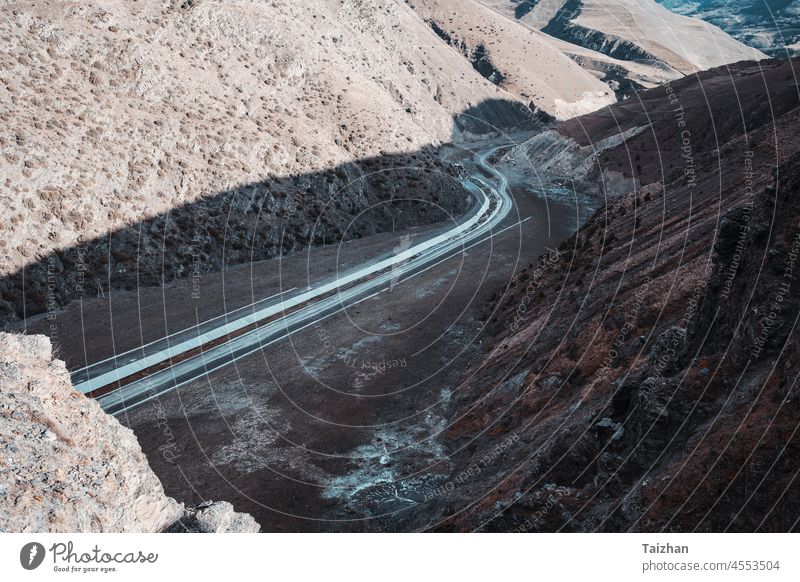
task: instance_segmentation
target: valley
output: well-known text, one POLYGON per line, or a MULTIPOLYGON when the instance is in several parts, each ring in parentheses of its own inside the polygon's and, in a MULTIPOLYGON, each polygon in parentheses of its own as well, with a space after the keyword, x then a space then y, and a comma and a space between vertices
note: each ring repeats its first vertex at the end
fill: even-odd
MULTIPOLYGON (((168 494, 192 506, 196 496, 225 499, 279 531, 349 531, 400 530, 417 521, 413 507, 441 483, 443 474, 431 477, 425 473, 443 461, 440 434, 452 397, 449 386, 457 382, 462 370, 479 357, 486 322, 479 319, 481 307, 500 284, 505 286, 520 266, 577 229, 583 201, 553 203, 535 192, 514 188, 506 216, 484 235, 407 277, 403 275, 379 294, 368 296, 293 333, 282 342, 260 346, 256 352, 147 401, 117 413, 117 417, 136 432, 168 494)), ((347 271, 352 262, 390 251, 409 233, 422 241, 431 235, 409 231, 360 239, 329 250, 324 247, 224 273, 220 282, 213 275, 204 280, 199 294, 232 304, 256 291, 301 288, 327 264, 333 272, 347 271)), ((180 311, 190 287, 184 284, 162 290, 163 297, 143 312, 139 293, 124 293, 107 300, 73 306, 55 319, 65 334, 79 325, 90 325, 83 336, 95 340, 63 348, 67 361, 99 361, 103 355, 119 336, 132 345, 125 323, 155 321, 168 315, 173 331, 203 318, 204 311, 180 311)), ((496 188, 498 177, 480 170, 470 150, 448 154, 496 188)), ((42 322, 38 328, 45 331, 50 322, 42 322)))
MULTIPOLYGON (((800 526, 796 395, 800 194, 800 63, 746 28, 733 35, 724 3, 699 2, 714 14, 666 0, 477 0, 165 1, 56 3, 13 0, 0 7, 0 161, 0 448, 9 479, 0 485, 0 531, 297 532, 795 532, 800 526)), ((778 12, 791 21, 790 2, 778 12)))

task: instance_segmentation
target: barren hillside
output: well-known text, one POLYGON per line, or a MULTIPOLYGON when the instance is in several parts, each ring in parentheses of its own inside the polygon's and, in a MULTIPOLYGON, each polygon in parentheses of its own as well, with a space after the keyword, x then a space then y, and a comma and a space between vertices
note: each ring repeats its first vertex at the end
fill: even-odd
POLYGON ((533 28, 570 43, 624 61, 641 61, 661 65, 683 74, 739 61, 765 58, 764 54, 739 42, 715 26, 699 19, 675 14, 652 0, 543 0, 539 2, 524 0, 478 0, 483 3, 533 28))
MULTIPOLYGON (((791 531, 799 522, 797 467, 797 325, 800 309, 795 271, 800 242, 797 230, 800 178, 800 99, 794 73, 798 60, 740 64, 705 72, 641 94, 641 103, 627 103, 565 123, 556 132, 583 148, 643 126, 600 152, 593 163, 639 181, 641 186, 607 203, 572 238, 520 274, 507 294, 485 308, 495 333, 484 362, 468 371, 452 415, 450 450, 457 462, 451 477, 460 485, 435 496, 428 508, 438 529, 520 531, 791 531), (460 479, 477 465, 486 479, 460 479)), ((562 179, 575 172, 567 163, 562 179)))
MULTIPOLYGON (((181 237, 194 224, 200 234, 229 248, 228 261, 246 260, 238 240, 256 235, 266 240, 257 250, 261 257, 313 242, 312 226, 326 204, 335 206, 329 224, 316 228, 321 242, 339 237, 353 215, 377 201, 395 196, 374 173, 388 167, 415 168, 394 180, 408 194, 458 213, 465 203, 456 183, 446 176, 437 180, 442 165, 423 150, 451 137, 454 116, 487 99, 514 99, 479 75, 466 60, 442 42, 405 3, 363 0, 299 2, 242 0, 181 2, 93 0, 86 2, 5 2, 0 9, 0 108, 2 112, 0 186, 4 235, 0 245, 0 274, 6 276, 56 250, 72 248, 145 221, 131 240, 113 241, 86 251, 88 258, 58 256, 55 260, 60 289, 54 302, 64 301, 62 274, 70 266, 85 270, 90 292, 101 293, 107 274, 128 272, 138 259, 148 262, 148 249, 191 244, 181 237), (163 218, 168 211, 179 211, 180 233, 163 218), (369 169, 346 164, 363 159, 375 160, 369 169), (434 178, 415 185, 421 173, 434 173, 434 178)), ((3 283, 0 314, 41 312, 46 298, 29 296, 30 310, 22 307, 21 281, 3 283)), ((192 253, 188 249, 182 266, 167 264, 167 279, 188 269, 192 253)), ((204 268, 219 267, 221 259, 197 248, 204 268)), ((158 273, 159 264, 150 264, 145 271, 158 273)))
POLYGON ((554 47, 547 36, 503 16, 472 0, 454 2, 447 0, 410 0, 409 4, 432 26, 443 39, 466 57, 490 80, 525 101, 560 119, 564 119, 595 110, 616 100, 610 88, 554 47))
POLYGON ((800 51, 800 1, 796 0, 658 0, 660 4, 677 13, 700 18, 716 25, 744 43, 756 47, 777 58, 795 55, 800 51))

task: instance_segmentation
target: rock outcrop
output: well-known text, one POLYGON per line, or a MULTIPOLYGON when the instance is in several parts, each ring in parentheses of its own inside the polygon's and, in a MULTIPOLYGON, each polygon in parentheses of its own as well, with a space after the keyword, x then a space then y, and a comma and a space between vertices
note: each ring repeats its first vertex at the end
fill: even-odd
POLYGON ((169 532, 180 533, 256 533, 260 532, 260 526, 250 514, 235 512, 233 506, 227 502, 206 502, 194 508, 187 509, 183 517, 170 528, 169 532))
POLYGON ((133 432, 103 412, 96 402, 73 390, 64 362, 53 357, 49 340, 43 336, 0 334, 0 496, 0 532, 158 532, 173 527, 176 522, 198 523, 197 527, 188 531, 232 531, 255 532, 260 528, 250 515, 235 513, 229 503, 218 503, 185 510, 183 505, 166 495, 156 475, 152 472, 133 432))

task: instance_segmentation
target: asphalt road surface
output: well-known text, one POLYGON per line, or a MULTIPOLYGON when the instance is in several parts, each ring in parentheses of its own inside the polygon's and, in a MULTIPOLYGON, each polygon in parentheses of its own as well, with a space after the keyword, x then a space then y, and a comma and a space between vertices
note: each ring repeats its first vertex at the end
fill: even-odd
POLYGON ((72 379, 77 390, 96 397, 105 410, 115 414, 132 408, 231 364, 322 320, 401 284, 428 269, 435 268, 452 255, 461 253, 487 236, 493 236, 497 226, 509 213, 513 205, 506 178, 489 164, 487 159, 500 148, 496 147, 475 157, 478 166, 489 176, 473 175, 463 180, 465 187, 472 192, 473 204, 467 213, 443 232, 435 232, 423 240, 385 256, 376 257, 355 268, 302 290, 291 289, 163 338, 73 372, 72 379))
MULTIPOLYGON (((404 255, 384 269, 276 313, 255 328, 246 328, 234 337, 223 336, 218 347, 181 359, 180 353, 133 378, 137 391, 146 377, 164 380, 154 397, 149 386, 138 395, 117 390, 117 418, 132 429, 168 494, 191 505, 206 500, 225 500, 254 515, 266 531, 405 531, 425 528, 425 499, 451 479, 445 434, 452 419, 451 407, 462 397, 459 387, 492 348, 486 325, 504 325, 491 311, 517 274, 576 230, 584 208, 512 185, 490 167, 489 144, 481 155, 457 154, 475 184, 473 210, 456 222, 376 235, 204 275, 198 299, 191 297, 191 282, 178 281, 157 289, 137 289, 72 304, 56 319, 60 353, 80 383, 206 333, 263 311, 392 258, 467 222, 483 204, 483 196, 498 200, 468 232, 458 233, 418 253, 404 255), (100 361, 89 375, 83 368, 100 361), (213 365, 216 355, 224 359, 219 367, 213 365)), ((113 411, 114 390, 99 398, 113 411)))

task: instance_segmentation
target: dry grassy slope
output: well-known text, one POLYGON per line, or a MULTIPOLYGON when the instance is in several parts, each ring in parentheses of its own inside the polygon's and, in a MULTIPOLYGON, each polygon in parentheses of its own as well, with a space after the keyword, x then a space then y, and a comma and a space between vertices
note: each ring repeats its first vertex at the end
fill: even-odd
POLYGON ((674 14, 653 0, 545 0, 529 3, 525 0, 478 0, 511 17, 518 17, 523 24, 538 29, 558 30, 559 37, 571 43, 604 51, 621 50, 620 45, 628 44, 643 51, 676 71, 685 74, 733 62, 766 58, 764 54, 737 41, 717 27, 697 19, 674 14))
POLYGON ((70 246, 166 210, 245 183, 331 168, 339 163, 387 152, 406 152, 450 138, 453 115, 488 98, 511 98, 481 77, 466 61, 448 47, 403 3, 371 0, 259 1, 153 1, 92 0, 87 2, 24 1, 4 2, 0 10, 0 199, 4 235, 0 244, 0 274, 6 274, 56 248, 70 246))
POLYGON ((526 27, 472 0, 453 2, 446 0, 409 0, 409 4, 427 21, 433 23, 441 29, 455 47, 474 60, 480 57, 481 46, 485 49, 484 66, 495 68, 500 76, 494 76, 501 87, 554 116, 563 119, 593 111, 616 100, 610 88, 553 46, 547 36, 526 27))

